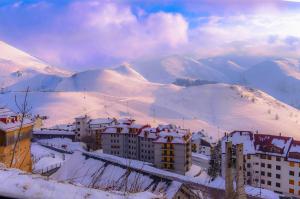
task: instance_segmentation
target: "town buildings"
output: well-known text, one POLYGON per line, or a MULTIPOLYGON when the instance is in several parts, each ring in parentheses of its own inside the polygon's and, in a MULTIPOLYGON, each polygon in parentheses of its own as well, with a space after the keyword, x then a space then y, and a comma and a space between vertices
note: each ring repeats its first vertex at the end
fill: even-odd
POLYGON ((179 128, 174 125, 161 125, 156 128, 151 128, 150 125, 139 125, 134 123, 134 121, 128 121, 124 122, 119 122, 118 124, 107 127, 102 134, 102 142, 103 152, 106 153, 130 159, 135 159, 151 163, 160 168, 183 174, 189 170, 191 166, 191 134, 189 130, 179 128))
POLYGON ((196 132, 192 134, 192 152, 197 153, 208 156, 212 155, 211 154, 212 146, 210 142, 208 142, 205 138, 206 136, 200 131, 201 132, 196 132))
POLYGON ((75 125, 71 124, 66 124, 68 125, 57 125, 53 127, 49 128, 38 128, 33 131, 32 136, 34 140, 46 139, 59 138, 67 138, 73 140, 71 141, 75 141, 75 125))
MULTIPOLYGON (((245 184, 248 184, 257 187, 265 188, 276 192, 282 194, 290 196, 300 196, 300 141, 295 140, 292 138, 279 135, 278 136, 254 133, 250 131, 235 131, 224 136, 222 140, 222 176, 225 176, 225 161, 226 157, 225 150, 225 144, 227 141, 231 141, 234 149, 237 144, 243 143, 244 147, 243 151, 244 157, 244 164, 245 170, 244 174, 245 184)), ((233 161, 235 161, 235 155, 233 155, 233 161)))
POLYGON ((101 137, 103 132, 106 128, 106 127, 117 123, 115 118, 106 118, 92 119, 86 115, 79 117, 75 118, 75 140, 80 141, 86 143, 88 148, 92 150, 102 149, 101 142, 101 137))
POLYGON ((19 169, 30 172, 32 169, 31 155, 30 151, 32 128, 33 130, 34 123, 31 119, 27 118, 21 118, 21 115, 15 113, 8 109, 4 108, 0 108, 0 162, 4 164, 8 167, 18 168, 19 169), (14 152, 14 148, 16 149, 14 152))

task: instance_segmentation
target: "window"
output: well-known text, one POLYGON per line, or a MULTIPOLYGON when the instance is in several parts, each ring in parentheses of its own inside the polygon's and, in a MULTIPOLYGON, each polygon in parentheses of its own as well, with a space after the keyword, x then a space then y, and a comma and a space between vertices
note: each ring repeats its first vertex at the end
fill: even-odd
POLYGON ((267 156, 268 160, 271 160, 273 158, 269 155, 267 156))
POLYGON ((249 172, 247 172, 247 176, 250 176, 252 174, 249 172))
POLYGON ((298 186, 300 186, 300 181, 298 181, 298 186))
POLYGON ((251 159, 251 158, 250 154, 247 154, 247 159, 251 159))
POLYGON ((265 167, 265 163, 261 163, 261 167, 265 167))
POLYGON ((261 175, 264 176, 265 176, 265 172, 263 171, 261 171, 261 175))
POLYGON ((295 165, 294 162, 289 162, 289 166, 292 167, 296 166, 295 165))
POLYGON ((289 175, 292 176, 294 176, 294 171, 289 171, 289 175))
POLYGON ((269 172, 267 173, 268 177, 272 177, 272 174, 269 172))
POLYGON ((294 181, 295 180, 291 179, 289 180, 289 184, 294 185, 294 181))
POLYGON ((273 165, 269 164, 266 166, 270 169, 273 167, 271 166, 273 165))
POLYGON ((276 170, 281 170, 281 166, 277 165, 276 166, 276 170))
POLYGON ((262 159, 266 159, 266 155, 265 154, 261 154, 260 157, 262 159))
POLYGON ((276 157, 276 161, 281 161, 281 157, 276 157))
MULTIPOLYGON (((249 163, 247 163, 247 168, 250 168, 251 166, 251 164, 249 163)), ((300 176, 300 173, 299 174, 300 176)))
POLYGON ((261 184, 265 184, 265 180, 262 179, 261 182, 261 184))
POLYGON ((280 174, 276 174, 276 178, 279 179, 281 178, 280 174))
POLYGON ((271 181, 268 181, 267 183, 270 187, 272 183, 271 182, 271 181))
POLYGON ((279 188, 281 187, 280 183, 276 182, 276 187, 280 187, 279 188))
POLYGON ((289 193, 294 194, 294 189, 290 188, 289 191, 289 193))

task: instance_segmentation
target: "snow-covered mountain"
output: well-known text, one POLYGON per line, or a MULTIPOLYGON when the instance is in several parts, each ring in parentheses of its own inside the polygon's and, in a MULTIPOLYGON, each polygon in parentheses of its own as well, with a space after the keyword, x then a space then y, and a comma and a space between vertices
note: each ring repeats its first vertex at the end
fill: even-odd
MULTIPOLYGON (((128 65, 123 65, 116 68, 99 70, 88 71, 77 73, 70 77, 59 78, 47 75, 48 79, 40 84, 37 80, 40 75, 29 80, 14 85, 14 89, 16 86, 39 85, 41 87, 35 87, 30 95, 30 101, 35 108, 34 112, 50 116, 49 125, 66 122, 71 122, 76 115, 88 114, 94 117, 134 117, 138 122, 155 124, 172 122, 182 126, 188 127, 194 130, 204 129, 212 135, 218 137, 218 127, 221 136, 223 131, 229 131, 238 129, 257 130, 267 133, 279 134, 280 133, 298 137, 296 130, 300 127, 300 120, 298 121, 299 110, 280 102, 263 92, 236 85, 222 84, 223 83, 197 86, 188 88, 177 86, 170 84, 163 84, 153 83, 147 80, 128 65), (60 91, 58 92, 38 92, 40 91, 60 91)), ((10 106, 14 106, 13 99, 16 93, 12 92, 0 96, 0 100, 10 106)), ((19 99, 23 94, 17 93, 19 99)))
MULTIPOLYGON (((236 61, 224 62, 228 64, 224 70, 221 66, 225 59, 219 60, 215 59, 198 61, 187 58, 178 57, 166 59, 163 65, 157 65, 153 61, 154 71, 146 68, 139 68, 145 76, 135 70, 138 66, 126 64, 113 68, 83 71, 70 76, 62 75, 58 72, 45 71, 47 64, 37 65, 41 62, 29 56, 38 63, 34 66, 20 65, 15 65, 25 71, 29 68, 36 72, 23 79, 19 79, 5 88, 9 92, 0 95, 1 105, 14 107, 14 95, 20 100, 24 94, 16 91, 23 91, 28 85, 32 91, 29 96, 29 100, 33 108, 33 112, 50 116, 46 125, 50 125, 68 122, 72 122, 74 117, 79 115, 88 114, 93 117, 134 117, 138 122, 155 124, 162 123, 173 123, 196 130, 203 129, 215 137, 222 136, 222 132, 239 129, 246 130, 257 130, 264 133, 289 135, 300 138, 295 130, 300 128, 300 114, 298 110, 277 100, 264 92, 237 85, 223 83, 207 84, 191 87, 182 87, 166 83, 154 83, 149 80, 170 80, 178 75, 185 77, 194 74, 200 75, 204 79, 224 81, 229 79, 225 72, 236 71, 238 75, 243 74, 249 84, 256 79, 260 81, 264 80, 262 71, 259 71, 260 67, 242 66, 242 62, 236 61), (256 73, 260 73, 261 78, 256 77, 256 73)), ((276 62, 279 70, 274 77, 281 77, 283 73, 284 78, 291 77, 298 80, 297 61, 292 65, 282 62, 276 62)), ((14 70, 1 73, 10 76, 14 70)), ((18 64, 18 58, 6 56, 13 62, 16 58, 18 64)), ((0 69, 6 70, 1 64, 0 69)), ((270 83, 268 88, 274 85, 270 83)), ((287 83, 287 87, 292 86, 287 83)), ((272 74, 269 78, 273 78, 272 74)))
POLYGON ((223 82, 227 81, 226 76, 222 73, 209 66, 204 64, 197 60, 189 57, 175 55, 173 56, 165 57, 161 59, 157 59, 142 61, 137 61, 132 63, 133 67, 147 79, 152 82, 165 83, 170 83, 174 82, 178 78, 183 78, 200 79, 214 81, 223 82))
POLYGON ((19 81, 21 81, 39 74, 55 75, 62 76, 70 75, 70 73, 64 70, 59 69, 51 66, 40 60, 28 54, 9 45, 1 41, 0 42, 0 87, 2 88, 13 84, 19 81))
POLYGON ((277 60, 266 61, 258 64, 254 66, 249 69, 243 74, 246 85, 260 89, 264 91, 278 99, 282 101, 298 108, 300 107, 300 64, 299 60, 291 59, 275 59, 277 60))

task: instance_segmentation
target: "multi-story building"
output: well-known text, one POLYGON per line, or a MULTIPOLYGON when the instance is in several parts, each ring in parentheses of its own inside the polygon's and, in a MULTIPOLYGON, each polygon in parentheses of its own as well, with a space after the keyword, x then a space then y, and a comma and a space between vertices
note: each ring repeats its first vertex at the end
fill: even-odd
POLYGON ((114 118, 106 118, 90 119, 87 115, 75 118, 75 138, 77 141, 81 141, 85 143, 86 143, 88 148, 94 150, 100 149, 102 148, 101 143, 101 137, 103 132, 107 126, 110 126, 114 124, 117 124, 117 120, 114 118))
POLYGON ((154 142, 154 163, 157 167, 183 174, 184 174, 190 169, 192 164, 191 157, 191 134, 188 130, 182 129, 170 129, 172 130, 159 132, 159 136, 154 142))
POLYGON ((21 115, 15 113, 5 108, 0 108, 0 162, 5 164, 8 167, 18 168, 19 169, 30 172, 32 169, 31 154, 30 150, 31 140, 31 135, 34 123, 31 119, 27 118, 21 118, 21 115))
POLYGON ((103 152, 114 155, 126 158, 139 160, 152 163, 157 167, 183 174, 191 168, 191 133, 187 130, 180 129, 171 125, 160 126, 156 128, 151 128, 150 125, 139 125, 132 123, 120 123, 106 128, 102 135, 102 142, 103 152))
POLYGON ((73 124, 69 124, 65 125, 58 125, 48 128, 34 128, 34 130, 32 134, 33 138, 33 140, 49 139, 56 138, 67 138, 73 140, 71 141, 75 141, 75 125, 73 124))
POLYGON ((208 156, 212 155, 211 154, 212 146, 210 142, 207 141, 205 135, 201 132, 197 132, 192 134, 192 152, 197 153, 208 156))
POLYGON ((275 192, 289 196, 293 196, 300 197, 300 141, 297 141, 290 137, 269 135, 254 133, 250 131, 235 131, 223 137, 222 144, 222 175, 225 176, 224 170, 225 166, 224 164, 225 156, 225 145, 226 141, 231 141, 234 147, 236 144, 243 143, 244 147, 244 164, 245 170, 244 174, 245 183, 257 187, 269 189, 275 192))

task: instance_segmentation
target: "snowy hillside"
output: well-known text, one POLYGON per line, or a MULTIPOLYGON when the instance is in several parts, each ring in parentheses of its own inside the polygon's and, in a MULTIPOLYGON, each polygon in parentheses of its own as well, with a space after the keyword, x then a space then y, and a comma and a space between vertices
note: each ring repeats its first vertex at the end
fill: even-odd
MULTIPOLYGON (((300 127, 299 111, 291 106, 282 103, 265 93, 240 86, 234 86, 226 84, 211 84, 185 88, 169 84, 162 84, 152 83, 146 80, 129 66, 122 66, 112 69, 89 71, 78 73, 73 76, 59 79, 55 78, 49 78, 49 81, 39 87, 44 91, 55 90, 60 92, 37 92, 38 89, 30 94, 30 101, 35 111, 33 112, 51 116, 46 125, 51 125, 59 123, 72 122, 74 117, 83 114, 88 114, 94 117, 133 117, 142 123, 148 123, 152 124, 172 122, 182 126, 191 128, 194 130, 204 129, 207 133, 211 134, 215 137, 222 136, 224 131, 228 131, 240 129, 245 130, 258 130, 263 133, 277 134, 281 133, 287 135, 298 137, 296 130, 300 127)), ((14 106, 14 100, 15 92, 10 92, 0 95, 0 100, 3 105, 14 106)), ((33 77, 34 82, 26 81, 30 85, 39 85, 39 82, 33 77)), ((17 93, 19 100, 23 94, 17 93)), ((26 86, 25 81, 21 85, 26 86)))
POLYGON ((133 63, 133 67, 148 79, 149 81, 161 83, 171 83, 178 79, 185 79, 186 81, 193 80, 214 82, 243 85, 259 89, 265 92, 279 100, 298 108, 300 107, 300 64, 298 59, 263 57, 239 56, 230 55, 196 60, 191 58, 177 55, 163 58, 143 61, 133 63))
POLYGON ((300 108, 300 65, 299 60, 287 59, 278 59, 273 61, 266 61, 252 67, 244 73, 244 79, 246 84, 252 87, 254 87, 262 90, 282 101, 296 107, 300 108))
MULTIPOLYGON (((270 93, 274 91, 274 97, 277 93, 273 90, 280 91, 278 97, 289 99, 293 99, 291 93, 297 98, 299 75, 298 62, 290 60, 264 63, 255 67, 243 66, 244 62, 238 59, 231 61, 226 58, 201 60, 201 62, 192 59, 173 56, 160 61, 161 65, 153 62, 153 68, 141 68, 145 77, 136 71, 134 65, 124 64, 115 68, 83 71, 66 77, 60 73, 46 71, 48 66, 34 58, 2 43, 7 50, 5 55, 0 55, 5 59, 23 63, 22 59, 29 59, 28 65, 17 65, 17 69, 29 71, 29 75, 22 79, 24 73, 20 73, 22 77, 16 76, 17 81, 13 84, 9 81, 4 84, 12 84, 4 90, 9 91, 0 95, 0 106, 15 107, 14 98, 15 94, 21 101, 25 87, 29 86, 32 92, 28 95, 35 114, 48 115, 50 118, 45 125, 51 125, 68 122, 73 122, 73 118, 79 115, 88 114, 93 117, 134 117, 139 123, 149 123, 155 125, 159 123, 173 123, 196 130, 204 130, 215 137, 221 137, 224 131, 238 130, 257 130, 263 133, 278 134, 293 136, 300 138, 296 130, 300 128, 299 110, 278 101, 265 93, 240 86, 220 83, 195 86, 186 88, 171 84, 153 83, 149 79, 167 81, 178 75, 183 76, 194 74, 208 79, 224 81, 225 73, 236 70, 235 77, 244 74, 247 84, 256 87, 260 87, 270 93), (227 66, 222 69, 221 65, 225 62, 227 66), (280 83, 273 83, 274 79, 280 83), (284 98, 285 94, 291 98, 284 98)), ((2 73, 0 80, 6 80, 3 76, 12 78, 15 68, 9 68, 9 73, 2 73)), ((4 65, 0 65, 0 70, 8 70, 4 65)))
POLYGON ((5 87, 13 84, 17 82, 34 76, 38 74, 58 75, 61 76, 69 75, 69 72, 53 67, 24 52, 17 49, 1 41, 0 42, 0 87, 5 87))
POLYGON ((187 57, 180 56, 176 55, 176 56, 165 57, 161 59, 148 60, 144 61, 134 62, 133 67, 147 79, 152 82, 165 83, 169 83, 174 82, 178 78, 186 78, 207 80, 214 81, 222 82, 226 81, 226 76, 220 72, 194 59, 187 57))

